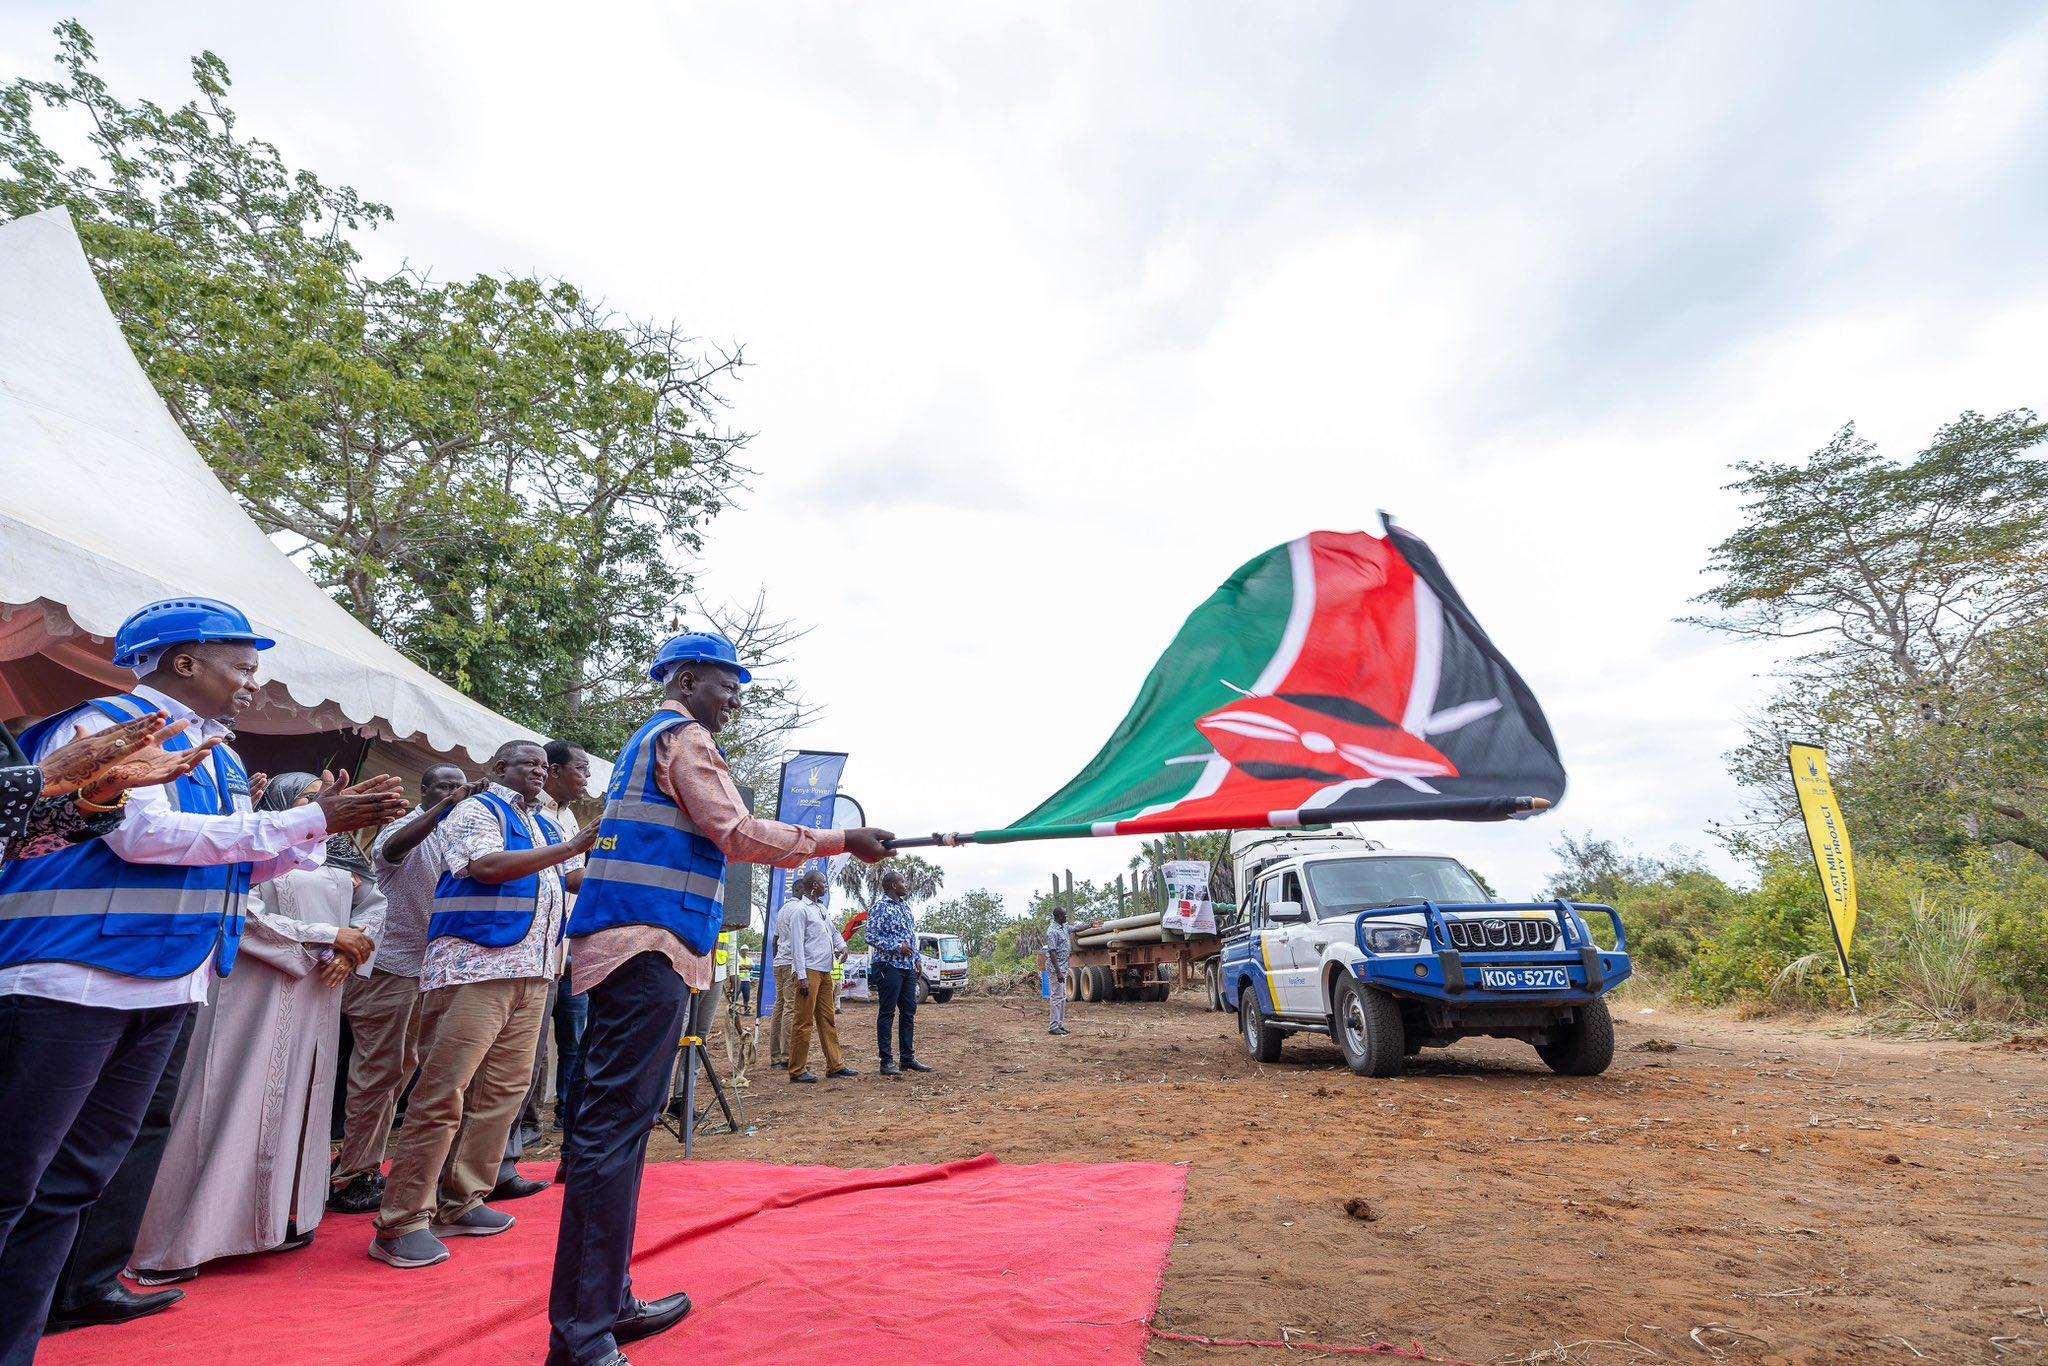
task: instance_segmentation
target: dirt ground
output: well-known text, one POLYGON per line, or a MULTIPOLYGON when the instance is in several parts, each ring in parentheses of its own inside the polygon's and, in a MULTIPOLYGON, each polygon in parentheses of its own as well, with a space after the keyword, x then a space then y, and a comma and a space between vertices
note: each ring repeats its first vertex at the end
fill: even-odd
MULTIPOLYGON (((858 1080, 795 1088, 771 1071, 746 1088, 746 1117, 758 1133, 704 1138, 699 1157, 874 1166, 994 1153, 1006 1161, 1148 1160, 1190 1163, 1190 1189, 1155 1326, 1182 1334, 1356 1345, 1419 1342, 1430 1355, 1476 1362, 2048 1360, 2048 1054, 2036 1044, 1980 1045, 1838 1037, 1823 1026, 1722 1020, 1619 1005, 1618 1060, 1600 1079, 1558 1079, 1522 1044, 1482 1040, 1423 1054, 1396 1080, 1357 1078, 1326 1041, 1296 1035, 1277 1066, 1252 1063, 1228 1018, 1186 993, 1165 1004, 1073 1005, 1068 1039, 1048 1038, 1038 1000, 964 998, 920 1011, 920 1050, 939 1070, 904 1082, 873 1074, 873 1007, 849 1002, 840 1018, 858 1080)), ((1154 1341, 1158 1362, 1274 1360, 1275 1352, 1154 1341)), ((664 1134, 655 1156, 681 1155, 664 1134)))

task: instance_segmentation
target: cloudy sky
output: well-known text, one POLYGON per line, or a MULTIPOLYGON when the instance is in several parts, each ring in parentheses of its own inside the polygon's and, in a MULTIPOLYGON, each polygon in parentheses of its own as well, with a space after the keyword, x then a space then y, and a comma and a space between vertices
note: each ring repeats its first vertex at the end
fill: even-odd
MULTIPOLYGON (((1547 706, 1573 785, 1558 813, 1506 827, 1391 827, 1396 843, 1459 852, 1508 893, 1537 888, 1562 830, 1697 847, 1739 804, 1721 764, 1774 661, 1680 623, 1711 545, 1732 526, 1731 461, 1803 456, 1846 421, 1901 454, 1958 411, 2048 404, 2048 6, 2036 4, 840 4, 52 4, 0 0, 0 73, 45 70, 58 17, 84 19, 117 91, 183 100, 185 57, 209 47, 230 62, 244 124, 300 163, 396 207, 371 250, 442 274, 541 271, 746 350, 753 367, 731 393, 760 475, 744 509, 719 521, 702 572, 708 588, 814 622, 793 669, 827 714, 803 742, 852 752, 847 786, 898 832, 1006 824, 1068 779, 1104 739, 1183 616, 1239 562, 1311 528, 1371 528, 1386 507, 1434 544, 1468 601, 1547 706)), ((1056 868, 1101 877, 1121 869, 1132 842, 1092 841, 943 853, 950 888, 996 887, 1016 906, 1056 868)))

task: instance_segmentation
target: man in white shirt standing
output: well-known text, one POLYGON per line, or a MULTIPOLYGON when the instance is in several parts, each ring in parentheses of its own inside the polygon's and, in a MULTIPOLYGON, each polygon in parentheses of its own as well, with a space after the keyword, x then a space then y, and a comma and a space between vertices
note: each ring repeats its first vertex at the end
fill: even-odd
MULTIPOLYGON (((224 740, 233 721, 256 700, 259 650, 271 647, 237 608, 207 598, 154 603, 133 614, 117 633, 114 661, 143 680, 132 693, 99 699, 29 730, 24 747, 39 755, 82 730, 90 734, 155 710, 191 724, 168 748, 187 750, 215 742, 206 761, 174 781, 131 790, 122 823, 101 840, 0 869, 0 1093, 0 1331, 0 1364, 30 1362, 83 1211, 96 1202, 129 1155, 195 1006, 206 999, 214 977, 232 971, 250 888, 289 870, 319 865, 328 836, 382 823, 404 809, 395 777, 325 792, 309 805, 282 812, 254 813, 248 774, 224 740)), ((161 1151, 160 1137, 138 1182, 145 1201, 161 1151)), ((177 1298, 137 1297, 150 1313, 177 1298)))
POLYGON ((850 1078, 858 1074, 845 1065, 836 1023, 836 997, 832 977, 834 961, 845 953, 846 943, 821 903, 827 890, 823 876, 815 869, 806 869, 792 882, 792 897, 779 909, 777 934, 778 944, 787 942, 790 957, 789 972, 794 1023, 789 1048, 788 1074, 792 1083, 815 1083, 819 1078, 807 1070, 811 1037, 815 1030, 825 1057, 828 1078, 850 1078))
POLYGON ((333 1165, 327 1210, 354 1215, 376 1211, 385 1185, 381 1170, 399 1097, 417 1067, 421 1000, 419 980, 435 890, 445 867, 439 827, 459 801, 479 790, 457 764, 434 764, 422 774, 419 804, 405 821, 393 823, 380 833, 371 849, 371 863, 388 908, 384 932, 366 978, 352 976, 345 987, 343 1007, 353 1033, 343 1143, 333 1165))

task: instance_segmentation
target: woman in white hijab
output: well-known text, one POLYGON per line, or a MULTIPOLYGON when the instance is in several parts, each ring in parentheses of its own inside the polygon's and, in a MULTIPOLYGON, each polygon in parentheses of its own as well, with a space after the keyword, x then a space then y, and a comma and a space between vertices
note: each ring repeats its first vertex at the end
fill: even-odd
MULTIPOLYGON (((137 1280, 146 1287, 191 1280, 203 1263, 222 1256, 304 1247, 311 1241, 325 1209, 330 1157, 327 1127, 335 1081, 342 989, 351 974, 366 976, 387 908, 367 861, 345 836, 329 843, 325 866, 293 872, 266 884, 251 901, 238 959, 230 976, 217 982, 197 1021, 169 1138, 132 1261, 137 1280)), ((323 780, 301 772, 272 778, 259 807, 279 811, 313 799, 323 780)))

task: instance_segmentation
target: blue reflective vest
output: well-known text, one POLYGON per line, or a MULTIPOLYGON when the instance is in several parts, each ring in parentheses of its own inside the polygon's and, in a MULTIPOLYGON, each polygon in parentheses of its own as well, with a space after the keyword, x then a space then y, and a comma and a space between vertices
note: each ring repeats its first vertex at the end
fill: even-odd
POLYGON ((590 856, 567 933, 574 939, 626 924, 654 925, 672 932, 695 954, 712 952, 722 925, 726 857, 717 844, 700 832, 684 810, 660 790, 654 771, 658 737, 675 727, 699 724, 693 718, 662 710, 637 731, 617 760, 593 851, 590 856))
MULTIPOLYGON (((221 976, 232 971, 241 935, 252 870, 248 862, 197 867, 128 863, 100 840, 94 840, 35 859, 15 861, 0 869, 0 968, 45 961, 77 964, 136 978, 176 979, 195 971, 212 955, 221 976)), ((234 813, 249 794, 248 776, 237 756, 224 744, 213 749, 210 761, 168 787, 172 807, 187 814, 222 815, 234 813)), ((157 709, 131 693, 96 700, 33 726, 21 737, 23 749, 33 756, 45 739, 89 707, 121 723, 157 709)), ((166 750, 190 749, 194 743, 188 732, 165 743, 166 750)))
MULTIPOLYGON (((503 948, 520 943, 531 930, 539 905, 540 873, 493 885, 443 872, 438 882, 428 928, 428 940, 447 937, 460 938, 484 947, 503 948)), ((537 847, 513 807, 494 793, 485 792, 470 800, 481 800, 496 816, 504 833, 504 848, 510 852, 523 852, 537 847)), ((562 841, 558 829, 543 815, 532 815, 550 845, 562 841)))

